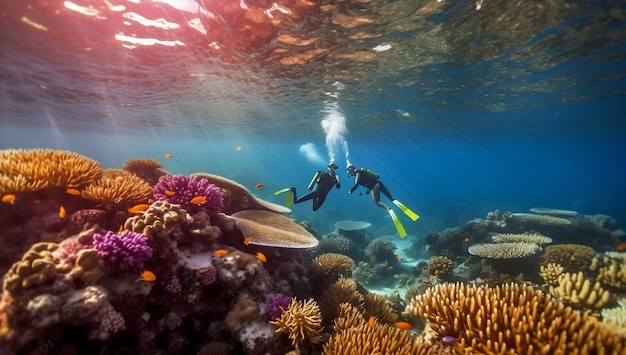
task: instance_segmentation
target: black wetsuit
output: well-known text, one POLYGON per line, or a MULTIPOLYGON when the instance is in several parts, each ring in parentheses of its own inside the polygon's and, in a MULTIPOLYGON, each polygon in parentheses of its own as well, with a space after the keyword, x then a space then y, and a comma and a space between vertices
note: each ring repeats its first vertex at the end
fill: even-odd
POLYGON ((378 206, 386 209, 390 208, 380 201, 380 191, 388 198, 393 202, 394 199, 387 188, 383 184, 379 179, 378 175, 363 168, 359 168, 361 169, 356 170, 355 177, 355 183, 349 191, 350 194, 354 192, 359 185, 366 187, 367 189, 371 191, 371 194, 374 201, 378 206))
POLYGON ((303 202, 308 200, 313 199, 313 211, 317 210, 321 207, 325 200, 332 187, 335 186, 339 189, 341 185, 340 184, 339 179, 334 172, 322 172, 318 171, 319 177, 318 175, 316 183, 318 187, 313 191, 297 199, 296 189, 292 188, 294 199, 295 204, 303 202))

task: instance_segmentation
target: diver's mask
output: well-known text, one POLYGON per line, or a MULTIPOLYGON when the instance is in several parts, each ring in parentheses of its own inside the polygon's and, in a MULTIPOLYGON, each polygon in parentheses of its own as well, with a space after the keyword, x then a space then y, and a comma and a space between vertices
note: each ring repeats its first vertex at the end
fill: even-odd
POLYGON ((350 176, 352 176, 356 175, 357 168, 353 165, 349 165, 346 169, 346 173, 350 176))
POLYGON ((337 169, 339 167, 333 162, 332 162, 327 165, 329 166, 327 166, 330 171, 333 171, 337 169))

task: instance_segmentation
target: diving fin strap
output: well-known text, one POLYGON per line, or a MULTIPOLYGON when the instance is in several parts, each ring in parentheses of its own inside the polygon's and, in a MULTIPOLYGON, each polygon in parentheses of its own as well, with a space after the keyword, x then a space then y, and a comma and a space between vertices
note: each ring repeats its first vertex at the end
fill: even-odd
POLYGON ((392 202, 404 212, 412 221, 416 221, 420 216, 415 213, 399 201, 397 200, 392 200, 392 202))
POLYGON ((403 226, 395 213, 392 209, 387 209, 388 212, 391 217, 394 224, 401 238, 403 238, 407 236, 407 234, 403 226))
POLYGON ((286 197, 285 204, 287 207, 291 206, 293 197, 293 192, 292 188, 284 188, 286 189, 282 189, 275 192, 274 193, 275 196, 283 193, 288 192, 287 196, 286 197))

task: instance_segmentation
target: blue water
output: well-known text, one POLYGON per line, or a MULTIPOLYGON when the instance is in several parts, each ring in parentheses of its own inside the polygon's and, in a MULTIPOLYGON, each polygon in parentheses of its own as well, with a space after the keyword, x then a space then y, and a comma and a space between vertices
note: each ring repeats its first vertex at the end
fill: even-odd
MULTIPOLYGON (((325 38, 329 52, 302 65, 283 66, 272 50, 284 47, 269 39, 242 41, 227 50, 220 34, 202 36, 188 28, 168 31, 123 23, 119 12, 94 5, 106 19, 101 21, 67 9, 67 3, 47 2, 36 11, 20 4, 8 4, 3 20, 0 84, 0 148, 55 148, 75 151, 98 160, 106 168, 120 168, 128 158, 151 157, 162 161, 166 170, 177 175, 208 171, 242 183, 260 197, 280 204, 284 196, 273 196, 276 189, 293 186, 302 194, 315 171, 325 169, 324 164, 308 160, 299 147, 310 142, 326 160, 325 136, 320 124, 329 92, 337 94, 335 101, 345 118, 351 163, 376 171, 394 196, 423 217, 415 223, 400 215, 410 236, 418 237, 480 217, 495 209, 524 213, 530 207, 568 208, 586 214, 608 214, 626 223, 626 128, 624 96, 626 69, 623 4, 608 2, 603 7, 575 8, 559 12, 549 22, 531 17, 523 28, 515 27, 516 12, 499 3, 474 12, 472 3, 447 4, 425 17, 412 15, 427 3, 413 3, 414 8, 389 10, 384 2, 372 4, 373 12, 385 20, 364 30, 379 33, 382 37, 346 43, 345 37, 359 30, 339 29, 326 21, 313 33, 307 24, 292 34, 304 37, 312 33, 325 38), (140 46, 128 49, 128 42, 113 40, 118 34, 184 41, 186 46, 140 46), (392 43, 392 50, 378 54, 375 61, 342 61, 332 55, 347 51, 362 52, 382 43, 392 43), (493 15, 512 22, 498 29, 482 26, 493 15), (24 24, 24 17, 47 27, 46 31, 24 24), (45 9, 62 9, 58 18, 50 17, 45 9), (222 41, 223 49, 216 49, 212 41, 222 41)), ((293 218, 310 221, 320 233, 331 232, 336 219, 358 219, 373 222, 374 234, 393 235, 395 231, 385 211, 375 206, 364 190, 346 194, 353 181, 341 171, 342 188, 331 192, 323 208, 313 214, 309 203, 293 206, 293 218)), ((123 2, 126 7, 150 18, 164 17, 182 24, 197 15, 172 6, 123 2)), ((346 162, 341 152, 336 159, 342 169, 346 162)), ((235 19, 227 29, 236 35, 235 19)), ((297 54, 303 51, 300 47, 288 48, 297 54)), ((81 6, 97 4, 85 0, 81 6)))

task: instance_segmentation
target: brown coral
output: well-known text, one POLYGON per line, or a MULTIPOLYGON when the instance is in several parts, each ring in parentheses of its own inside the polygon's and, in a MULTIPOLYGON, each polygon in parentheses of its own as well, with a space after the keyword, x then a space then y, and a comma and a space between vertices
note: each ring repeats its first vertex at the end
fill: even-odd
POLYGON ((436 348, 422 341, 417 340, 410 337, 407 332, 383 323, 376 323, 372 326, 364 322, 356 326, 348 328, 341 332, 334 334, 324 346, 323 351, 323 355, 367 355, 378 354, 383 355, 406 354, 418 354, 422 355, 439 354, 445 354, 441 348, 436 348))
POLYGON ((389 306, 387 300, 385 296, 379 295, 373 293, 369 293, 365 295, 364 300, 365 311, 364 315, 365 319, 369 319, 372 315, 376 318, 378 322, 389 324, 394 324, 398 317, 393 308, 389 306))
POLYGON ((545 265, 549 263, 554 263, 563 266, 565 272, 575 272, 588 270, 593 260, 596 256, 596 251, 592 248, 584 245, 576 244, 558 244, 546 247, 542 257, 542 261, 541 264, 545 265))
POLYGON ((101 174, 101 169, 98 162, 74 152, 46 149, 34 149, 30 150, 5 150, 0 152, 0 194, 37 190, 52 186, 79 188, 88 184, 99 178, 101 174))
POLYGON ((354 260, 346 255, 334 253, 325 253, 314 258, 312 262, 313 268, 322 274, 332 277, 333 281, 341 276, 346 277, 351 277, 352 269, 354 266, 354 260))
POLYGON ((599 282, 593 282, 584 276, 582 272, 576 273, 565 273, 558 276, 558 285, 554 286, 550 286, 550 293, 561 300, 573 306, 584 306, 597 309, 601 308, 610 300, 610 293, 602 288, 599 282))
POLYGON ((319 242, 316 238, 303 227, 290 218, 278 213, 265 210, 247 210, 234 213, 231 217, 235 220, 237 225, 244 235, 251 238, 249 244, 265 246, 291 248, 309 248, 317 246, 319 242))
POLYGON ((340 303, 338 307, 338 313, 337 317, 333 321, 333 332, 338 333, 349 328, 357 326, 365 322, 365 318, 361 311, 349 303, 340 303))
POLYGON ((129 172, 119 169, 108 169, 103 172, 102 177, 89 185, 82 191, 82 196, 87 199, 93 200, 101 203, 107 206, 123 203, 130 205, 138 203, 147 203, 152 196, 152 187, 145 181, 139 177, 129 172))
POLYGON ((453 264, 452 260, 445 256, 435 256, 430 259, 428 263, 428 269, 431 275, 439 276, 440 275, 447 275, 451 273, 453 269, 453 264))
POLYGON ((22 259, 14 264, 5 276, 3 289, 11 293, 16 293, 22 290, 40 285, 52 280, 57 277, 57 271, 52 252, 58 248, 58 244, 54 243, 46 243, 43 242, 34 244, 23 256, 22 259))
POLYGON ((334 284, 330 286, 324 291, 320 300, 320 306, 325 319, 328 323, 332 321, 338 316, 338 305, 342 303, 348 303, 354 306, 361 312, 363 312, 365 308, 364 297, 358 290, 356 282, 352 279, 340 277, 334 284))
POLYGON ((305 302, 298 300, 294 297, 288 307, 276 321, 269 322, 279 328, 275 332, 288 333, 294 347, 298 350, 304 341, 314 344, 321 343, 323 329, 322 324, 322 318, 319 307, 315 300, 310 299, 305 302))
POLYGON ((424 294, 413 298, 406 310, 412 315, 425 318, 438 340, 447 335, 460 339, 453 345, 460 351, 466 353, 499 354, 570 354, 611 353, 616 354, 626 350, 626 341, 606 330, 601 323, 591 318, 583 318, 580 313, 566 306, 540 291, 525 285, 509 284, 498 286, 478 286, 458 283, 438 285, 427 290, 424 294))
POLYGON ((192 221, 192 217, 183 209, 179 205, 171 204, 165 201, 156 201, 142 214, 127 219, 123 228, 145 235, 150 239, 159 238, 171 240, 182 236, 192 221))
POLYGON ((136 175, 144 180, 153 186, 157 183, 159 178, 164 175, 169 174, 163 168, 161 162, 155 159, 149 158, 139 158, 137 159, 133 159, 127 160, 123 166, 123 170, 130 172, 136 175))

